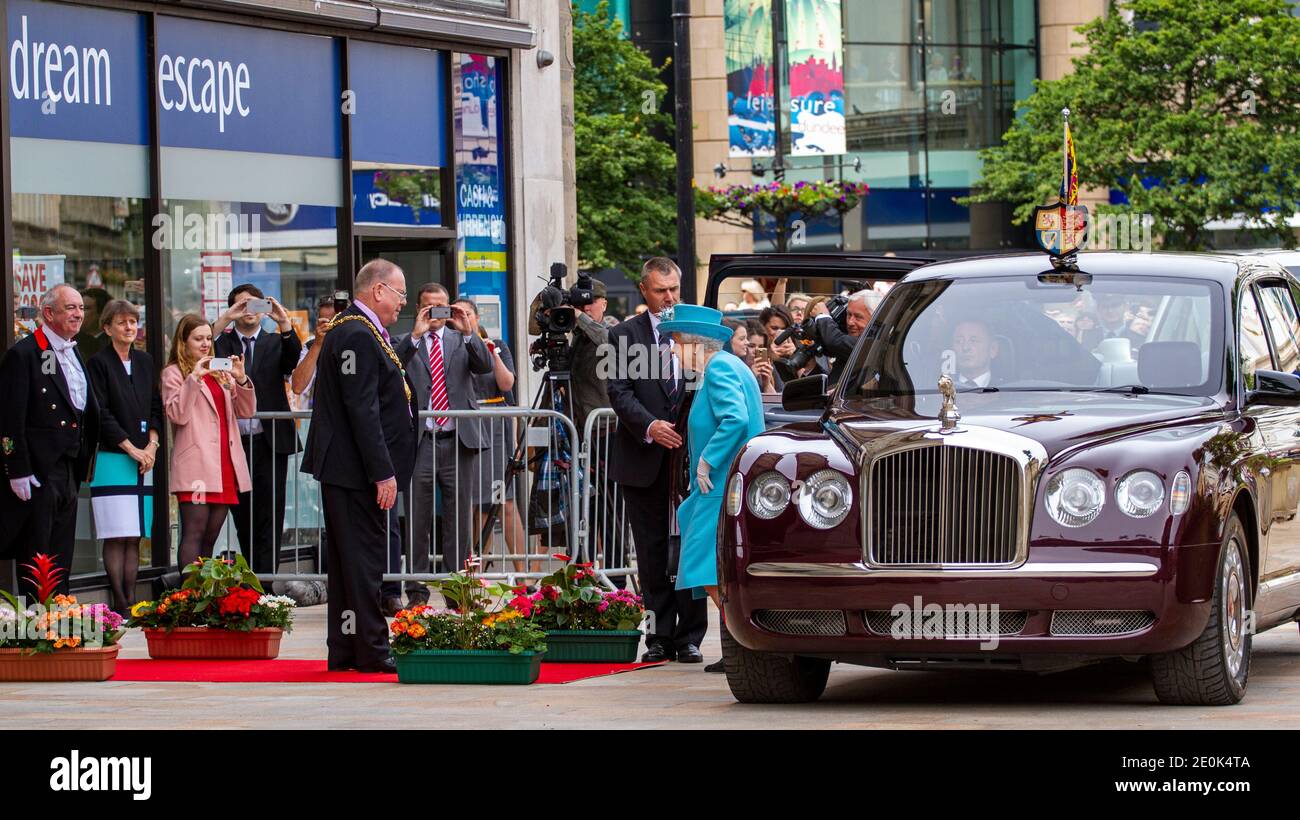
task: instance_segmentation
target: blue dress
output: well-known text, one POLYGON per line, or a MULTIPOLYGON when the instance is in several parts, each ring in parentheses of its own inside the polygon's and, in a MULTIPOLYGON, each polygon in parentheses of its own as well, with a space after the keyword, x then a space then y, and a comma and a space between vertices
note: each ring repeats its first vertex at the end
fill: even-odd
POLYGON ((742 360, 724 350, 714 355, 707 366, 688 418, 688 438, 690 485, 689 494, 678 510, 681 545, 676 587, 680 589, 696 589, 702 595, 701 587, 717 585, 716 544, 720 519, 732 462, 744 444, 765 430, 761 394, 756 378, 742 360), (701 456, 711 466, 710 477, 714 487, 708 494, 702 494, 697 486, 696 469, 701 456))

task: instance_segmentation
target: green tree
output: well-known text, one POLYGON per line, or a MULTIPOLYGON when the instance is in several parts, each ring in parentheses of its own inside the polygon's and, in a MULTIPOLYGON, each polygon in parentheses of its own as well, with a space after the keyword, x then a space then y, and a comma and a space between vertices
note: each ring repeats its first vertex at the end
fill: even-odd
POLYGON ((1103 206, 1101 211, 1151 214, 1153 235, 1167 249, 1205 249, 1207 223, 1244 214, 1257 218, 1250 230, 1259 240, 1274 236, 1289 248, 1296 240, 1284 220, 1300 209, 1300 25, 1285 0, 1113 0, 1106 15, 1076 29, 1085 37, 1089 53, 1074 59, 1074 73, 1058 80, 1037 82, 1035 92, 1017 105, 1019 115, 998 146, 983 151, 983 180, 973 195, 958 202, 1004 201, 1015 205, 1015 222, 1031 219, 1034 206, 1055 201, 1061 175, 1061 108, 1070 108, 1080 187, 1117 188, 1128 196, 1128 208, 1103 206))
POLYGON ((582 268, 616 267, 636 278, 645 255, 673 255, 676 246, 675 153, 665 139, 672 139, 674 118, 662 110, 668 88, 658 77, 664 66, 655 66, 647 54, 620 36, 622 28, 610 15, 607 2, 602 2, 593 15, 575 7, 573 31, 578 254, 582 268))

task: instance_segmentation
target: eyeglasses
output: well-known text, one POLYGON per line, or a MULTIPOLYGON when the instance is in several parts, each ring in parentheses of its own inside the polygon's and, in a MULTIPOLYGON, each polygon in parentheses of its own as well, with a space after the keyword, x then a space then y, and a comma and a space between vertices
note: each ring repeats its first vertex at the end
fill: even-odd
POLYGON ((388 289, 398 296, 399 300, 404 303, 407 301, 408 296, 407 292, 398 290, 390 286, 383 282, 378 283, 388 289))

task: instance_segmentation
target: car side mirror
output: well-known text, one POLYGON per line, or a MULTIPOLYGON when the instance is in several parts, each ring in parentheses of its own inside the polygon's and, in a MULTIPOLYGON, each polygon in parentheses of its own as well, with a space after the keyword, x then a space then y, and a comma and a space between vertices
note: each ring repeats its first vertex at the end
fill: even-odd
POLYGON ((827 388, 828 374, 821 373, 796 379, 785 384, 782 393, 782 406, 785 411, 824 410, 829 406, 829 397, 827 388))
POLYGON ((1247 392, 1247 404, 1282 405, 1300 405, 1300 376, 1290 373, 1267 370, 1256 370, 1255 375, 1255 389, 1247 392))

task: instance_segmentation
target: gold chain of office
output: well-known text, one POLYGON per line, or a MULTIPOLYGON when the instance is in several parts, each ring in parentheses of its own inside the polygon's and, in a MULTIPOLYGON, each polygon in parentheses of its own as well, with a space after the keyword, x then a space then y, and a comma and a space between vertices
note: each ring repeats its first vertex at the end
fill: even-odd
POLYGON ((402 375, 402 382, 408 404, 412 399, 412 392, 406 378, 404 367, 392 347, 368 318, 358 315, 338 316, 328 324, 329 331, 347 321, 359 321, 365 324, 390 360, 397 366, 402 375))

